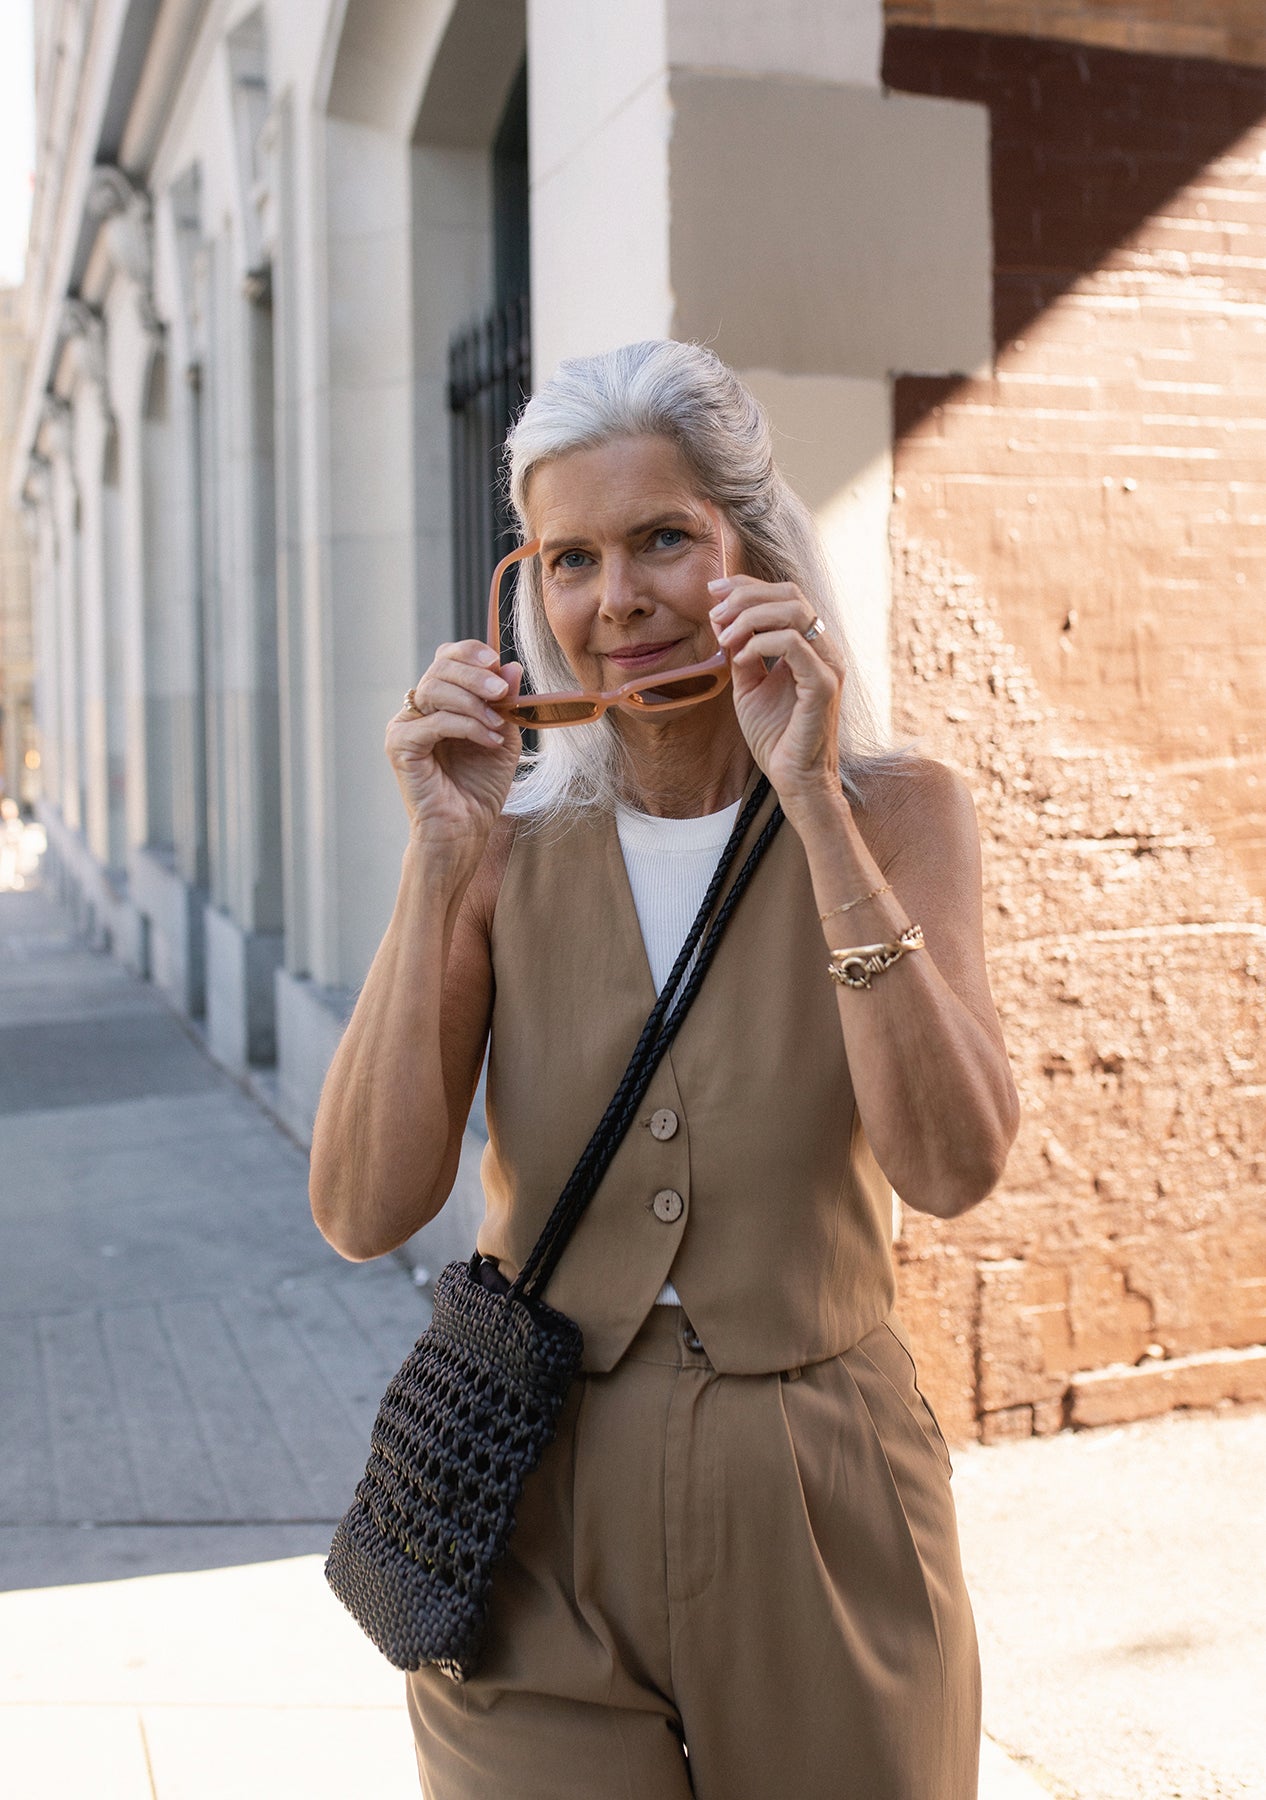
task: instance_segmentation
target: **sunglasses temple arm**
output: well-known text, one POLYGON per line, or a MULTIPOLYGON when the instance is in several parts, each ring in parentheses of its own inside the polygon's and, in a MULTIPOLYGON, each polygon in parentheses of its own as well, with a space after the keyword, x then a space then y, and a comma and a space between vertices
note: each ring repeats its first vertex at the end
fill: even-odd
POLYGON ((728 577, 728 565, 723 526, 720 511, 712 502, 704 500, 703 504, 714 526, 720 566, 720 579, 728 577))
POLYGON ((507 571, 514 565, 522 562, 539 551, 541 541, 533 540, 507 555, 495 567, 490 584, 487 641, 497 653, 499 661, 501 656, 501 635, 500 602, 502 582, 507 571))

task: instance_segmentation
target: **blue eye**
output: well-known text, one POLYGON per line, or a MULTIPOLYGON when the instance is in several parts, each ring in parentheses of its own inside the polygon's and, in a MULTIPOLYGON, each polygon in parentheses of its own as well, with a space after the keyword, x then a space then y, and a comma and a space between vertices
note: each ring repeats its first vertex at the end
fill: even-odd
POLYGON ((675 548, 685 541, 686 535, 683 530, 676 528, 662 528, 656 535, 656 540, 667 548, 675 548))
POLYGON ((575 571, 585 566, 589 559, 585 553, 578 550, 569 550, 561 554, 556 560, 555 567, 571 571, 575 571))

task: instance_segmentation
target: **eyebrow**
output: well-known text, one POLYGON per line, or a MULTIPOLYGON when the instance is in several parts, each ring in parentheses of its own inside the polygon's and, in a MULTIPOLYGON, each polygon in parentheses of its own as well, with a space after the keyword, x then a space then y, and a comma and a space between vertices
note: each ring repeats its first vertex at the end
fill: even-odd
MULTIPOLYGON (((689 527, 693 528, 698 522, 685 508, 670 510, 635 524, 624 534, 627 540, 632 540, 646 535, 658 529, 689 527)), ((592 541, 582 534, 542 539, 540 554, 545 557, 566 549, 588 549, 592 547, 592 541)))

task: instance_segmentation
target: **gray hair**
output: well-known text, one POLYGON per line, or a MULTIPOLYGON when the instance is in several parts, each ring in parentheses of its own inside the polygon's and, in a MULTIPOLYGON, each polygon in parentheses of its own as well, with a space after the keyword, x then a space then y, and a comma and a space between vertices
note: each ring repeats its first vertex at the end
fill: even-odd
MULTIPOLYGON (((522 530, 527 532, 526 501, 531 476, 542 463, 625 436, 662 436, 677 444, 701 495, 728 517, 739 537, 747 570, 765 580, 795 582, 842 646, 850 674, 845 686, 840 725, 840 776, 850 799, 860 799, 859 781, 869 767, 906 760, 883 743, 848 649, 843 621, 814 520, 774 465, 768 417, 748 389, 712 351, 697 344, 654 339, 562 363, 555 374, 528 402, 509 435, 506 452, 510 500, 522 530)), ((526 757, 506 808, 545 823, 581 807, 613 808, 617 800, 630 800, 619 733, 608 714, 590 726, 541 732, 537 751, 526 757)), ((514 613, 516 641, 530 688, 539 692, 574 687, 576 679, 546 621, 537 558, 521 564, 514 613)))

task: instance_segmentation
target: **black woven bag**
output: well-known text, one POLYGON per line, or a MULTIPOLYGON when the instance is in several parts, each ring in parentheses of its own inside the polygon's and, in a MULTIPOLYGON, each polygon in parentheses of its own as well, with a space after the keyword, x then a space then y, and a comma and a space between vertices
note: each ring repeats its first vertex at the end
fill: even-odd
POLYGON ((475 1673, 484 1633, 492 1577, 509 1538, 524 1481, 554 1436, 566 1394, 580 1366, 584 1342, 579 1326, 540 1298, 564 1249, 624 1136, 657 1068, 702 982, 723 930, 783 817, 776 806, 706 932, 719 891, 769 787, 762 777, 735 825, 686 941, 640 1036, 625 1074, 521 1271, 512 1285, 476 1256, 447 1266, 436 1284, 432 1320, 387 1388, 373 1429, 369 1460, 352 1504, 337 1529, 324 1570, 331 1586, 378 1648, 396 1667, 411 1671, 431 1663, 459 1683, 475 1673))

